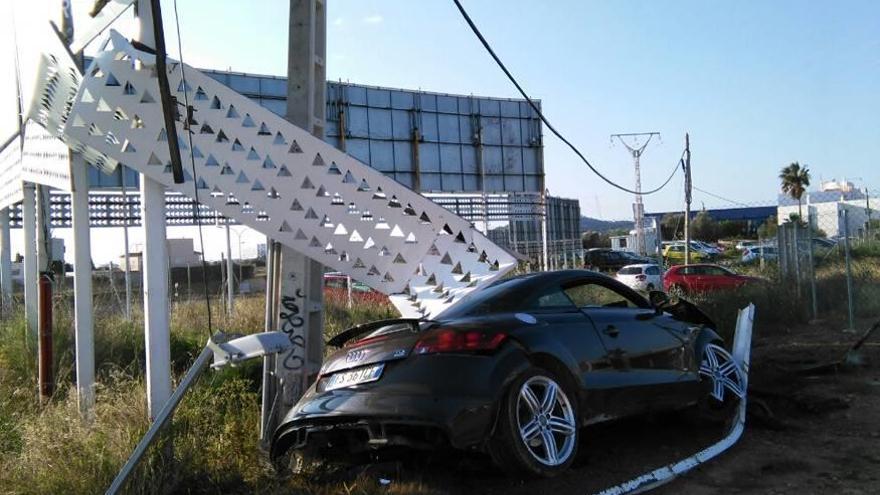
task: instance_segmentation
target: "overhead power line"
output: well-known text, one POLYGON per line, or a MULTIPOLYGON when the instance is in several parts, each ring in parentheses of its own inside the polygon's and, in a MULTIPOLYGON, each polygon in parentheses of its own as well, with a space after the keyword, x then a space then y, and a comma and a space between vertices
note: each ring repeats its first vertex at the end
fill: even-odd
POLYGON ((608 178, 596 169, 576 147, 559 132, 554 127, 520 85, 512 74, 496 54, 464 8, 459 0, 453 0, 461 14, 479 40, 490 55, 528 103, 548 129, 574 152, 587 166, 591 171, 608 184, 620 190, 631 194, 648 195, 655 193, 663 189, 670 181, 681 164, 681 158, 677 161, 669 176, 659 187, 646 191, 639 191, 630 189, 615 182, 608 178))
MULTIPOLYGON (((180 62, 184 99, 184 107, 186 111, 184 115, 185 123, 184 128, 187 135, 190 153, 190 162, 194 192, 193 199, 193 208, 197 226, 201 248, 202 286, 207 312, 207 327, 209 338, 213 336, 212 311, 207 279, 207 264, 205 256, 205 247, 200 209, 199 190, 199 180, 194 161, 194 149, 191 130, 190 130, 192 110, 189 104, 188 95, 188 85, 186 79, 186 72, 182 47, 182 42, 177 0, 173 0, 173 6, 180 62)), ((227 273, 227 277, 232 276, 227 273)), ((158 0, 154 0, 158 4, 158 0)))
POLYGON ((692 186, 694 190, 696 190, 703 193, 726 202, 737 205, 745 207, 749 207, 751 205, 738 201, 732 200, 716 194, 697 187, 696 186, 692 186))

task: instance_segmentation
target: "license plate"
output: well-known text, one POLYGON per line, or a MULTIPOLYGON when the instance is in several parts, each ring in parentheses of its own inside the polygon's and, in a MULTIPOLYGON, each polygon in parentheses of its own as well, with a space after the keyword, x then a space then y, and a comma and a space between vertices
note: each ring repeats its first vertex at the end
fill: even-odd
POLYGON ((332 390, 375 381, 379 379, 384 368, 384 363, 378 364, 337 373, 329 377, 324 390, 332 390))

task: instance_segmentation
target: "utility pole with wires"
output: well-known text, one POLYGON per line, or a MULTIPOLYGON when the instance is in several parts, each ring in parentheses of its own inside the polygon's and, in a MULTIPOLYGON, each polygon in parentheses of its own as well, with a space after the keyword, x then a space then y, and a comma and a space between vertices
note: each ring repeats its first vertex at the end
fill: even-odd
POLYGON ((691 155, 689 145, 689 133, 685 134, 685 159, 683 163, 685 180, 685 216, 684 220, 685 254, 685 265, 690 265, 690 239, 689 220, 691 209, 690 209, 692 198, 691 161, 690 161, 691 155))
POLYGON ((634 225, 636 233, 636 248, 639 255, 646 255, 646 248, 644 228, 644 210, 642 198, 642 193, 640 171, 640 158, 646 148, 654 136, 660 136, 660 132, 647 132, 645 133, 632 133, 612 134, 610 137, 612 144, 615 138, 626 147, 633 157, 634 162, 635 182, 635 203, 633 207, 634 213, 634 225), (639 138, 646 138, 644 143, 640 145, 639 138))
MULTIPOLYGON (((269 296, 267 307, 274 312, 267 320, 272 327, 287 334, 294 347, 264 362, 262 411, 261 416, 261 443, 268 448, 273 431, 283 418, 284 413, 293 407, 317 375, 321 367, 323 356, 323 265, 293 249, 276 244, 275 250, 269 250, 270 256, 274 256, 272 282, 266 286, 269 296)), ((322 0, 289 0, 288 77, 286 119, 323 140, 326 120, 326 3, 322 0)))

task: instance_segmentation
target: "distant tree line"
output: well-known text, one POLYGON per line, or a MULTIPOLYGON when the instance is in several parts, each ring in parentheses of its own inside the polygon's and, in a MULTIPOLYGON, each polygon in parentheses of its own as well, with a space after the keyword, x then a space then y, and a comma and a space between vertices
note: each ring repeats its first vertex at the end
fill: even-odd
MULTIPOLYGON (((725 220, 717 221, 706 211, 700 211, 690 222, 691 239, 709 242, 715 242, 721 239, 746 239, 755 237, 755 231, 749 226, 749 222, 744 220, 725 220)), ((661 219, 660 226, 663 240, 684 240, 684 215, 680 213, 671 213, 666 215, 661 219)), ((776 215, 771 215, 757 228, 757 237, 762 238, 770 238, 776 236, 778 222, 776 215)))
MULTIPOLYGON (((690 222, 691 238, 709 242, 714 242, 720 239, 730 239, 747 237, 751 235, 748 222, 743 220, 727 220, 717 221, 706 211, 700 211, 690 222)), ((663 240, 680 240, 684 238, 684 213, 670 213, 663 216, 660 223, 661 232, 663 240)))
MULTIPOLYGON (((701 211, 690 221, 691 239, 709 242, 715 242, 721 239, 746 239, 755 237, 755 231, 749 227, 748 221, 742 220, 725 220, 717 221, 706 211, 701 211)), ((661 218, 660 225, 662 240, 684 240, 684 213, 668 213, 661 218)), ((595 231, 587 231, 582 234, 582 244, 585 249, 611 247, 611 237, 621 235, 628 235, 626 229, 617 229, 605 232, 595 231)), ((770 215, 757 229, 757 238, 775 238, 778 230, 778 223, 776 215, 770 215)), ((817 230, 816 235, 825 235, 817 230)))

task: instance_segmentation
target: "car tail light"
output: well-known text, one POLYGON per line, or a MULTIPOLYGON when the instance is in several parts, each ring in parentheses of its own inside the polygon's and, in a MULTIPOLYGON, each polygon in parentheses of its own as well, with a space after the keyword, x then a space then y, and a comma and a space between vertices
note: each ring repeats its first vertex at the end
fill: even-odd
POLYGON ((470 352, 492 351, 498 348, 507 338, 507 334, 495 332, 477 331, 459 331, 441 328, 429 332, 417 342, 413 350, 415 354, 470 352))
POLYGON ((646 275, 642 274, 638 275, 635 276, 637 277, 635 277, 637 281, 643 281, 647 279, 646 275))

